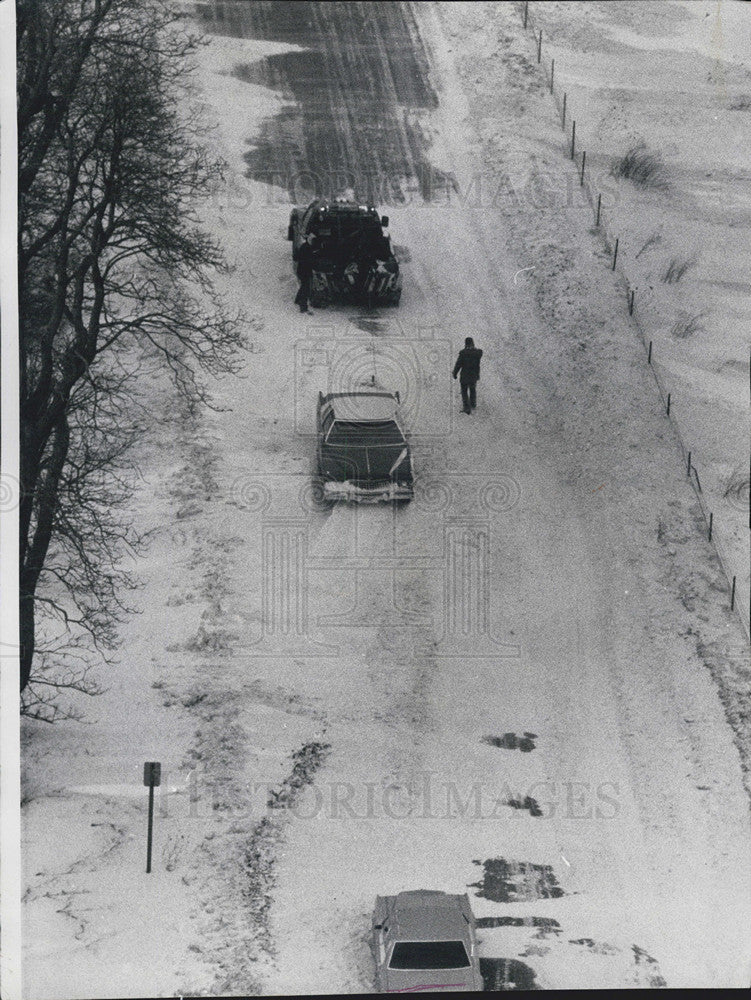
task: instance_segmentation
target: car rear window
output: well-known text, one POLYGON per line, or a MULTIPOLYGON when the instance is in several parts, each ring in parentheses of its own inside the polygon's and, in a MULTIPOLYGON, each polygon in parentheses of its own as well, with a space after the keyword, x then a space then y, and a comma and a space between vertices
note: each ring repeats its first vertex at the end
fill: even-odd
POLYGON ((463 942, 458 941, 399 942, 395 944, 389 964, 389 968, 409 970, 440 969, 454 969, 468 967, 470 963, 463 942))
POLYGON ((330 445, 350 445, 385 446, 403 444, 405 440, 397 424, 393 421, 387 421, 364 423, 337 420, 333 423, 325 442, 330 445))
POLYGON ((322 218, 314 216, 306 224, 307 230, 315 233, 321 238, 332 238, 338 240, 345 240, 356 236, 371 239, 376 239, 383 236, 379 220, 369 217, 363 217, 355 214, 339 215, 333 215, 329 213, 322 218))

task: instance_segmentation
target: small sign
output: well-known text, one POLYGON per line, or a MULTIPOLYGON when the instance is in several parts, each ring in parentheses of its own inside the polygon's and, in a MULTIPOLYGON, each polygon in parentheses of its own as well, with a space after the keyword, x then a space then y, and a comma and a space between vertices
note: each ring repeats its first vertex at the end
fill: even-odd
POLYGON ((144 765, 144 773, 143 782, 145 786, 150 787, 160 786, 161 777, 161 762, 146 762, 144 765))
POLYGON ((161 777, 161 762, 145 762, 144 767, 144 785, 149 788, 148 815, 147 848, 147 859, 146 872, 151 873, 153 821, 154 787, 160 785, 161 777))

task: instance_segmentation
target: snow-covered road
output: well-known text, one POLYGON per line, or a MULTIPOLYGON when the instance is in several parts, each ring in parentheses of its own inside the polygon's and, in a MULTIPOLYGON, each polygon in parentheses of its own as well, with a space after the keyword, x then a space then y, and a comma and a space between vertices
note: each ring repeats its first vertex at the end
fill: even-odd
POLYGON ((463 892, 500 858, 525 876, 502 904, 478 888, 472 902, 479 917, 551 916, 557 927, 485 930, 484 956, 524 961, 541 985, 554 986, 700 985, 743 984, 749 962, 739 917, 748 911, 747 808, 734 749, 714 688, 686 642, 671 629, 652 629, 657 613, 668 617, 674 596, 648 579, 650 509, 696 518, 634 342, 608 308, 593 362, 567 369, 567 331, 546 329, 525 280, 516 273, 535 258, 508 256, 504 215, 472 197, 472 180, 486 174, 472 101, 455 72, 446 35, 458 15, 423 5, 371 9, 364 28, 353 5, 310 4, 298 20, 269 5, 237 5, 231 34, 295 44, 234 73, 296 99, 263 127, 244 159, 252 177, 272 176, 299 196, 301 186, 345 178, 403 194, 387 205, 393 241, 402 248, 406 291, 399 311, 339 309, 302 319, 291 310, 289 280, 278 295, 286 257, 278 242, 285 211, 251 205, 242 224, 265 244, 247 252, 275 263, 268 289, 254 287, 276 336, 280 372, 295 371, 296 430, 309 430, 316 391, 354 388, 362 378, 401 391, 411 424, 419 491, 415 504, 397 512, 344 507, 304 522, 307 614, 317 641, 337 646, 337 656, 305 659, 294 681, 280 663, 283 681, 324 708, 330 752, 308 806, 287 828, 271 918, 279 958, 266 986, 271 992, 359 991, 372 983, 366 932, 374 895, 422 886, 463 892), (466 334, 485 350, 479 409, 470 419, 461 414, 447 373, 466 334), (493 746, 489 738, 534 732, 533 752, 493 746), (420 133, 429 134, 437 165, 426 188, 420 133), (544 900, 546 881, 527 877, 542 870, 563 893, 544 900))
MULTIPOLYGON (((275 812, 268 928, 272 945, 255 965, 229 960, 224 931, 212 924, 195 950, 221 970, 224 991, 248 991, 253 967, 266 994, 368 992, 374 979, 367 932, 375 896, 418 887, 469 893, 480 929, 485 982, 543 987, 748 986, 751 963, 751 830, 739 756, 707 659, 743 657, 742 630, 717 598, 719 573, 634 337, 583 215, 560 207, 487 203, 477 185, 536 168, 560 170, 531 61, 498 40, 512 38, 514 9, 504 4, 226 4, 197 4, 200 22, 213 41, 200 57, 203 94, 229 172, 206 217, 225 242, 234 271, 226 279, 227 295, 256 316, 246 380, 228 380, 217 392, 222 407, 201 432, 213 455, 213 487, 186 516, 175 559, 195 569, 210 546, 222 587, 213 604, 206 590, 200 640, 179 646, 193 686, 217 710, 204 716, 192 756, 237 782, 278 779, 289 771, 288 754, 315 740, 331 747, 292 809, 275 812), (339 307, 300 317, 292 302, 296 286, 285 236, 290 193, 333 178, 381 190, 405 277, 400 309, 339 307), (370 381, 401 393, 412 439, 418 494, 405 508, 317 508, 309 493, 316 395, 370 381), (477 413, 465 417, 449 370, 468 334, 485 350, 477 413), (470 54, 493 44, 509 78, 488 112, 487 79, 474 90, 470 54), (242 736, 219 739, 230 721, 242 736), (495 129, 497 156, 489 160, 489 135, 495 129), (530 102, 521 127, 520 89, 530 102)), ((242 880, 233 847, 257 833, 258 812, 238 810, 230 828, 202 819, 227 885, 242 880)), ((198 623, 184 616, 178 626, 192 635, 198 623)), ((171 666, 168 684, 179 687, 179 667, 171 666)))

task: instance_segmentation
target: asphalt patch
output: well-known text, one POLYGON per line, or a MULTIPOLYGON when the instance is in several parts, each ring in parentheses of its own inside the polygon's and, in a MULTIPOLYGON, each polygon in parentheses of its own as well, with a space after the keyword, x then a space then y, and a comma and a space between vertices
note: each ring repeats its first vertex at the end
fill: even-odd
POLYGON ((259 134, 248 138, 247 176, 286 189, 292 202, 301 203, 316 197, 331 197, 351 188, 357 199, 381 205, 405 203, 414 196, 428 202, 456 185, 451 177, 434 168, 428 158, 429 143, 420 125, 419 113, 435 110, 439 102, 429 78, 427 55, 410 5, 397 3, 275 2, 256 1, 251 3, 196 4, 204 29, 214 34, 282 41, 305 49, 271 55, 253 63, 237 65, 234 72, 240 79, 272 89, 291 102, 262 124, 259 134))
POLYGON ((536 990, 542 988, 537 984, 535 973, 529 966, 515 959, 497 958, 481 958, 479 962, 485 991, 528 990, 536 990))
POLYGON ((478 929, 504 927, 519 927, 524 926, 529 927, 544 928, 554 932, 560 933, 561 929, 559 922, 552 918, 531 916, 500 916, 496 917, 476 918, 476 925, 478 929))
POLYGON ((502 737, 494 736, 486 736, 482 738, 482 742, 498 748, 513 750, 517 749, 523 752, 529 752, 535 749, 536 734, 529 732, 524 732, 523 736, 519 737, 514 733, 505 733, 502 737))
POLYGON ((648 988, 666 988, 667 984, 665 980, 660 973, 659 966, 656 959, 651 956, 643 949, 636 945, 632 945, 632 950, 634 957, 634 962, 637 968, 642 967, 646 973, 648 988))
POLYGON ((513 798, 508 800, 506 804, 512 808, 528 810, 533 817, 541 817, 543 814, 538 802, 533 797, 527 796, 522 799, 513 798))
POLYGON ((596 954, 606 955, 618 953, 620 949, 605 942, 598 942, 590 938, 581 938, 579 939, 569 939, 569 943, 584 946, 596 954))
POLYGON ((387 331, 387 324, 382 321, 359 316, 351 318, 351 322, 360 329, 365 332, 376 335, 387 331))
POLYGON ((470 885, 478 889, 477 896, 497 902, 514 902, 539 899, 558 898, 565 894, 558 883, 551 866, 495 858, 482 861, 476 860, 472 862, 483 867, 484 875, 482 880, 470 885))

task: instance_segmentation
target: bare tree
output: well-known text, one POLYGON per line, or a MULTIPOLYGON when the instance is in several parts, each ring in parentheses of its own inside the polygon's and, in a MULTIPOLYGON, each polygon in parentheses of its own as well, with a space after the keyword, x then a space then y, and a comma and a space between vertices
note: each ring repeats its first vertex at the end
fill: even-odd
POLYGON ((240 317, 227 315, 211 280, 224 263, 219 245, 202 230, 194 208, 221 168, 205 150, 201 126, 190 108, 185 85, 188 64, 198 42, 181 27, 177 14, 166 0, 18 0, 19 271, 21 394, 20 618, 22 649, 22 691, 26 689, 26 708, 44 718, 55 717, 54 702, 40 688, 65 684, 90 692, 97 689, 85 679, 86 665, 72 671, 63 650, 75 651, 85 636, 104 654, 115 647, 123 593, 133 582, 118 566, 123 550, 137 542, 124 511, 133 484, 127 454, 145 419, 137 404, 138 375, 145 358, 157 358, 173 377, 189 408, 209 401, 204 376, 236 371, 242 342, 240 317), (40 615, 57 617, 70 641, 53 640, 55 663, 66 663, 62 675, 40 669, 35 636, 40 615))

